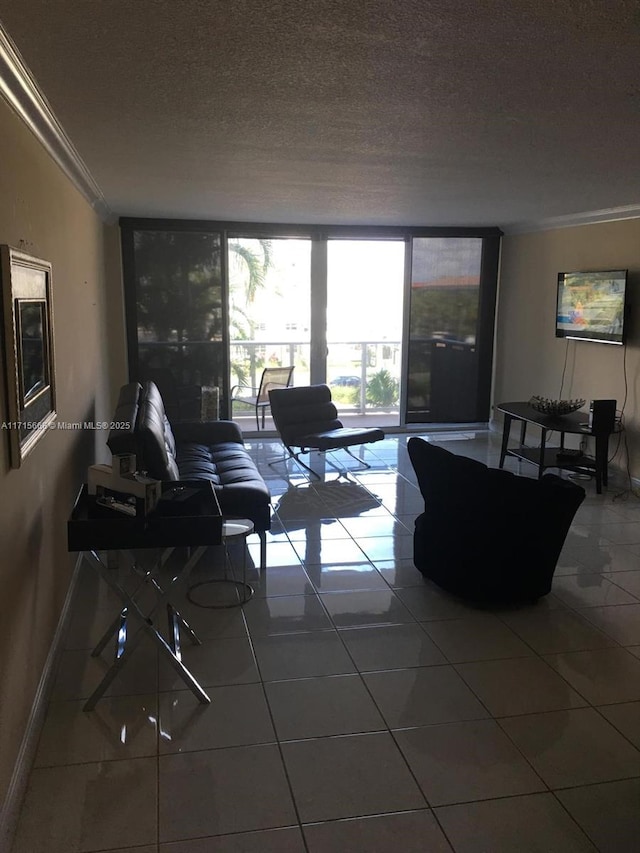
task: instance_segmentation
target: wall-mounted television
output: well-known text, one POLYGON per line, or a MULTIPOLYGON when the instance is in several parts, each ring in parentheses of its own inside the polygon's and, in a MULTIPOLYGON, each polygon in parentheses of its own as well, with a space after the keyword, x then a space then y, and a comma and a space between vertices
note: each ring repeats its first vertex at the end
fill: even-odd
POLYGON ((627 270, 563 272, 558 274, 556 326, 556 337, 623 345, 625 341, 625 325, 627 310, 627 270))

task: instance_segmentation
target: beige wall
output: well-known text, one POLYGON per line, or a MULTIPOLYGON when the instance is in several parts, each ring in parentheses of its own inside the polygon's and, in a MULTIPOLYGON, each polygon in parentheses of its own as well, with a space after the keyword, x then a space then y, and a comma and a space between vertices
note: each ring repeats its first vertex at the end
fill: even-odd
MULTIPOLYGON (((117 229, 106 229, 90 207, 15 114, 0 99, 0 241, 52 262, 55 354, 59 422, 107 419, 112 400, 107 381, 110 341, 115 337, 114 364, 121 369, 123 348, 119 288, 114 280, 109 314, 105 310, 106 269, 116 274, 117 229), (110 333, 105 317, 115 327, 115 336, 110 333)), ((88 464, 104 453, 104 436, 93 432, 54 430, 41 439, 19 469, 10 468, 7 433, 0 432, 0 624, 4 635, 0 647, 0 801, 5 794, 38 684, 69 585, 75 556, 66 553, 66 520, 88 464)), ((0 420, 6 420, 6 382, 3 368, 0 378, 0 420)))
MULTIPOLYGON (((621 409, 625 396, 625 366, 628 388, 624 416, 633 477, 640 477, 639 399, 640 349, 640 220, 628 220, 521 235, 505 236, 503 241, 497 328, 494 392, 494 402, 525 400, 535 394, 552 398, 616 398, 621 409), (557 275, 559 271, 629 268, 632 333, 626 348, 579 341, 567 341, 555 338, 555 319, 557 275), (566 355, 566 370, 562 381, 566 355)), ((613 462, 614 466, 626 469, 626 454, 623 440, 613 462)), ((609 447, 612 454, 617 445, 613 438, 609 447)))

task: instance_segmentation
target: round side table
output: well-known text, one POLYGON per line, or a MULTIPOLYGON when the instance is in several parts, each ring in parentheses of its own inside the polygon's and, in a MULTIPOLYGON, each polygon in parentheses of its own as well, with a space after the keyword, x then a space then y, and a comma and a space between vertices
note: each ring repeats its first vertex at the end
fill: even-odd
POLYGON ((228 608, 244 605, 252 596, 254 591, 252 587, 246 580, 247 551, 246 540, 249 535, 254 532, 253 522, 247 519, 230 519, 223 520, 222 533, 222 545, 224 549, 225 571, 225 577, 210 579, 198 582, 190 586, 187 591, 187 597, 189 601, 198 606, 213 609, 228 608), (242 547, 242 581, 227 576, 229 568, 234 573, 229 554, 229 545, 240 543, 242 547), (209 600, 203 594, 208 587, 220 588, 221 585, 232 589, 236 600, 230 601, 220 600, 216 598, 209 600))

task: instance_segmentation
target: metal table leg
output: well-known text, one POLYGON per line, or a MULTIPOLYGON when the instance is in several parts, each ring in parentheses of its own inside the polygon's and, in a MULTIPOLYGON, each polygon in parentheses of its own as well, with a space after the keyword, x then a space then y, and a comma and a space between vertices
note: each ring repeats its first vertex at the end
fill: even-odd
POLYGON ((100 640, 92 654, 99 655, 111 637, 117 634, 116 658, 98 686, 84 705, 84 710, 91 710, 129 659, 145 635, 149 635, 157 645, 160 652, 202 703, 210 703, 210 698, 182 662, 180 651, 180 628, 184 629, 195 645, 201 641, 169 600, 170 589, 179 578, 186 580, 207 548, 202 546, 194 550, 181 572, 177 575, 164 588, 149 574, 148 578, 158 595, 155 605, 148 613, 144 612, 135 599, 140 586, 131 595, 113 576, 113 571, 107 568, 95 551, 83 551, 83 557, 95 568, 106 583, 122 601, 124 606, 100 640), (165 605, 169 621, 169 643, 155 627, 153 615, 165 605), (139 625, 134 633, 130 631, 129 620, 133 617, 139 625))

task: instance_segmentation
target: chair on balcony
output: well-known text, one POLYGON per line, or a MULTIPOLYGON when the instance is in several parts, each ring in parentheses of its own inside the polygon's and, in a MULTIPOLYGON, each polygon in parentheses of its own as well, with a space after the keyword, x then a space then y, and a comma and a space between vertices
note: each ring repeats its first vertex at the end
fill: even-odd
MULTIPOLYGON (((353 446, 368 444, 384 439, 384 432, 378 428, 345 428, 337 416, 337 410, 332 400, 330 388, 325 384, 272 390, 269 393, 273 420, 289 456, 319 480, 321 476, 299 459, 300 455, 315 450, 325 453, 331 451, 342 449, 359 462, 362 468, 370 468, 368 464, 354 455, 349 448, 353 446)), ((327 460, 330 465, 341 473, 346 472, 327 460)))
POLYGON ((269 394, 270 390, 287 388, 292 386, 294 366, 264 368, 259 386, 255 387, 240 385, 233 386, 231 390, 231 417, 233 421, 233 403, 243 403, 255 408, 257 430, 265 428, 265 414, 270 405, 269 394))

